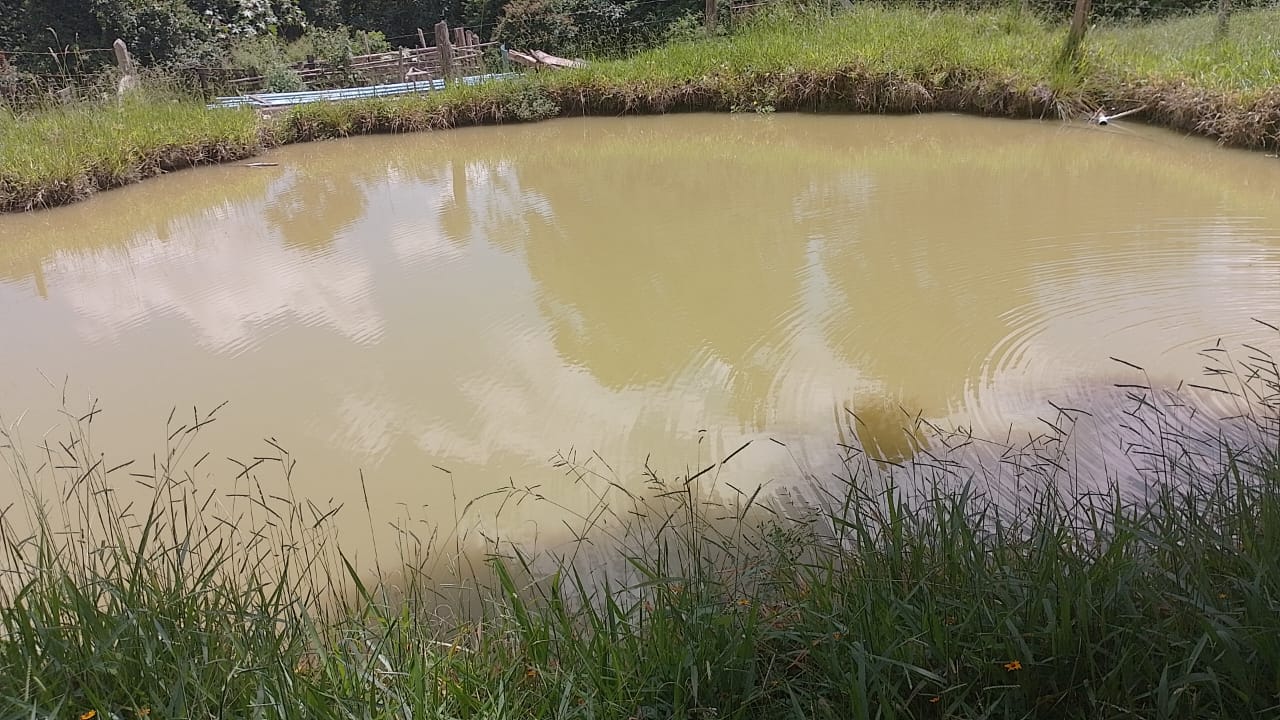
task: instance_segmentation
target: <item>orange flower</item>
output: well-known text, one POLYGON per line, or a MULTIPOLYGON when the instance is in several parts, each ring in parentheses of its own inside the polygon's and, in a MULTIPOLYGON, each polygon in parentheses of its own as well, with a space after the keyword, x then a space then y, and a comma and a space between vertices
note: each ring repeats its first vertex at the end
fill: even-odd
POLYGON ((96 710, 88 710, 80 715, 80 720, 93 720, 97 715, 96 710))
POLYGON ((751 604, 750 600, 746 598, 741 598, 736 602, 740 606, 747 606, 751 604))
POLYGON ((1022 665, 1020 661, 1016 659, 1004 664, 1005 669, 1010 672, 1017 671, 1022 669, 1022 665))
POLYGON ((531 679, 537 676, 537 671, 534 667, 530 667, 526 670, 525 677, 531 679))

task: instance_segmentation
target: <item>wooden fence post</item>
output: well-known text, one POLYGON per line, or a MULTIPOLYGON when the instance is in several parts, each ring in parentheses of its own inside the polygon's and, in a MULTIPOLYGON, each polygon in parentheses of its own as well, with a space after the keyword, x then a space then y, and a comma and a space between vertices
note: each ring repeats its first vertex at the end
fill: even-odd
POLYGON ((118 67, 121 75, 117 87, 117 96, 121 97, 126 93, 138 87, 138 82, 135 72, 135 67, 125 42, 121 39, 116 39, 113 44, 113 49, 118 67))
POLYGON ((446 85, 453 76, 453 51, 449 36, 449 28, 446 21, 442 20, 435 27, 435 36, 436 46, 440 54, 441 73, 446 85))
POLYGON ((113 49, 118 67, 123 75, 133 75, 133 64, 125 42, 121 39, 116 39, 113 44, 113 49))
POLYGON ((458 77, 464 77, 467 73, 467 66, 469 61, 467 57, 467 41, 464 27, 452 28, 452 43, 454 66, 454 71, 458 77))
POLYGON ((3 90, 5 96, 12 105, 17 93, 17 78, 16 74, 12 72, 12 68, 4 52, 0 50, 0 90, 3 90))
POLYGON ((420 47, 424 49, 428 47, 423 30, 421 28, 417 28, 417 34, 420 41, 420 47))
POLYGON ((483 61, 479 47, 481 43, 478 34, 468 29, 466 33, 468 47, 473 51, 473 55, 470 61, 470 65, 474 74, 481 74, 483 71, 483 61))
POLYGON ((1079 56, 1079 49, 1086 33, 1088 17, 1091 8, 1092 0, 1076 0, 1074 13, 1062 58, 1064 62, 1074 62, 1079 56))
POLYGON ((1232 10, 1232 5, 1231 0, 1219 0, 1216 31, 1216 36, 1220 39, 1227 37, 1229 30, 1229 23, 1232 10))
POLYGON ((707 35, 712 35, 716 32, 717 18, 717 0, 705 0, 705 29, 707 35))

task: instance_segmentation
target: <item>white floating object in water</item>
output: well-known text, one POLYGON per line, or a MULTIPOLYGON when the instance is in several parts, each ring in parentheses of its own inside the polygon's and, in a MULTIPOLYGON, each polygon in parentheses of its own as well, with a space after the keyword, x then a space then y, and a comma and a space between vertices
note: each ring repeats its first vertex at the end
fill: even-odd
POLYGON ((1099 110, 1089 119, 1094 123, 1101 126, 1107 125, 1112 121, 1138 113, 1146 109, 1145 105, 1112 115, 1107 115, 1104 109, 1099 110))

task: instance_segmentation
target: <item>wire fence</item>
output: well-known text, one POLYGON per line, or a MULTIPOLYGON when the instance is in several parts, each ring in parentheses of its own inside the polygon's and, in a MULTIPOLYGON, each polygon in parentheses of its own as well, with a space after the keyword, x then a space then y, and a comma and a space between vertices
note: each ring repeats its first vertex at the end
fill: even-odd
MULTIPOLYGON (((122 72, 114 64, 113 48, 62 47, 43 50, 0 50, 0 103, 17 110, 57 103, 104 99, 117 95, 122 72), (20 68, 34 60, 45 70, 29 71, 20 68)), ((1160 19, 1181 15, 1219 14, 1221 23, 1229 20, 1229 13, 1264 7, 1280 7, 1280 0, 1092 0, 1087 19, 1091 26, 1160 19)), ((150 86, 171 87, 175 92, 198 93, 205 97, 261 90, 266 87, 265 77, 251 69, 233 64, 228 62, 187 64, 142 69, 150 86)), ((358 62, 327 72, 299 63, 291 67, 308 76, 307 87, 327 87, 384 82, 405 75, 405 64, 397 65, 392 51, 363 69, 358 62)), ((673 24, 672 17, 646 17, 621 24, 616 41, 595 39, 592 50, 603 56, 626 57, 653 47, 658 32, 673 24)), ((1018 0, 1014 6, 1007 0, 989 0, 987 7, 1014 8, 1037 14, 1051 24, 1069 22, 1078 0, 1018 0)), ((480 74, 511 69, 494 43, 486 43, 468 63, 468 71, 480 74)), ((732 25, 737 18, 777 0, 720 0, 721 25, 732 25)), ((427 29, 386 39, 395 46, 423 49, 424 40, 434 41, 434 30, 427 29)), ((484 38, 491 37, 499 21, 451 27, 484 38)), ((629 12, 643 14, 646 7, 661 5, 670 7, 670 0, 639 0, 628 5, 629 12)), ((935 0, 900 0, 900 4, 936 9, 955 5, 935 0)), ((600 14, 595 7, 562 13, 571 19, 600 14)), ((850 6, 843 0, 828 0, 833 10, 850 6)))

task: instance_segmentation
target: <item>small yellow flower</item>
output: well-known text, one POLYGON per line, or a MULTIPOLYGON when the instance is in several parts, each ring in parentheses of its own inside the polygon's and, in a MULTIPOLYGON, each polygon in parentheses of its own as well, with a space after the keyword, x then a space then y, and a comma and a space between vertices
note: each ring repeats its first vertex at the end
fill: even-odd
POLYGON ((93 720, 97 715, 96 710, 88 710, 79 716, 80 720, 93 720))
POLYGON ((1017 671, 1022 669, 1022 665, 1020 661, 1016 659, 1004 664, 1005 669, 1010 672, 1017 671))
POLYGON ((139 709, 137 713, 139 717, 148 717, 152 710, 148 707, 144 707, 139 709))
POLYGON ((740 606, 747 606, 751 604, 749 599, 745 598, 741 598, 736 602, 740 606))

